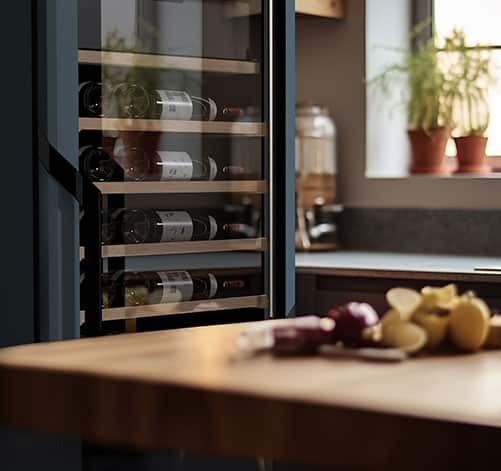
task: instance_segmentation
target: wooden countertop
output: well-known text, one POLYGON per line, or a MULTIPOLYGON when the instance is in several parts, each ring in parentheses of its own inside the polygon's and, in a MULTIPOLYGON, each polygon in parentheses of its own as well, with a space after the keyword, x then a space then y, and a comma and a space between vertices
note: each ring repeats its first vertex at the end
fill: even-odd
POLYGON ((308 273, 321 275, 413 279, 482 282, 501 282, 501 257, 484 257, 470 256, 415 254, 385 253, 352 251, 340 251, 338 252, 306 253, 297 253, 296 258, 296 268, 298 273, 308 273), (498 271, 489 271, 475 270, 475 268, 496 268, 498 271))
POLYGON ((373 364, 344 359, 309 358, 275 359, 267 355, 244 359, 235 356, 234 342, 243 325, 231 325, 129 335, 18 347, 0 351, 0 426, 76 435, 101 444, 145 449, 174 448, 232 456, 262 456, 286 461, 391 470, 454 469, 484 469, 481 465, 499 461, 498 447, 501 439, 501 352, 485 352, 473 355, 419 358, 399 364, 373 364))

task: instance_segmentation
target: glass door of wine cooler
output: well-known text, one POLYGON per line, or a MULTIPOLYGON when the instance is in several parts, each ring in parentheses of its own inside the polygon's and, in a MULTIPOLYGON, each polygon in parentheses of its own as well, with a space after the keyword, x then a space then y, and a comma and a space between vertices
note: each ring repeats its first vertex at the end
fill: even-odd
POLYGON ((81 225, 82 292, 81 323, 88 332, 129 331, 258 319, 289 314, 284 304, 276 303, 275 296, 286 289, 275 286, 278 279, 285 284, 283 248, 289 243, 282 234, 280 258, 275 255, 276 237, 288 229, 277 226, 277 206, 285 215, 293 205, 284 192, 287 167, 285 145, 278 168, 274 140, 277 128, 274 116, 274 1, 257 0, 80 0, 78 13, 79 135, 79 170, 99 193, 88 197, 81 225), (274 194, 278 185, 281 195, 274 194))

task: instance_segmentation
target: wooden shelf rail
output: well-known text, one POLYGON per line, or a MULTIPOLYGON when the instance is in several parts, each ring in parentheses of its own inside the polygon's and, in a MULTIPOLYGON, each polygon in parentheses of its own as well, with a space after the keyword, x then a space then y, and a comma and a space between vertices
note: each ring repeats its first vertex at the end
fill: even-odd
POLYGON ((113 66, 181 70, 233 74, 252 75, 260 73, 260 65, 257 62, 233 60, 164 55, 122 52, 91 50, 79 50, 79 64, 113 66))
POLYGON ((134 245, 130 244, 124 245, 112 245, 104 246, 102 250, 102 256, 105 258, 122 257, 133 257, 163 255, 181 254, 208 253, 230 252, 237 251, 263 251, 267 250, 267 239, 263 238, 256 238, 254 239, 239 239, 223 240, 201 241, 177 242, 141 244, 134 245))
POLYGON ((146 305, 140 306, 103 309, 103 321, 134 319, 142 318, 168 316, 171 315, 197 313, 203 312, 222 311, 237 309, 254 308, 265 309, 268 304, 268 299, 266 295, 252 296, 230 298, 198 301, 191 301, 168 304, 146 305))
POLYGON ((79 118, 79 127, 81 131, 93 130, 98 131, 120 131, 161 132, 184 133, 227 134, 255 137, 261 137, 265 136, 265 124, 258 122, 235 122, 213 121, 187 121, 144 119, 95 118, 79 118))
POLYGON ((267 185, 265 181, 257 180, 250 180, 246 181, 172 181, 138 182, 104 182, 94 183, 103 194, 187 194, 210 193, 248 193, 263 194, 267 192, 267 185))
MULTIPOLYGON (((203 253, 215 253, 245 251, 250 252, 265 252, 268 248, 267 238, 256 238, 252 239, 236 239, 224 240, 202 241, 178 242, 139 244, 107 245, 102 247, 102 258, 132 257, 170 255, 176 254, 177 255, 203 253)), ((80 260, 85 259, 85 248, 80 246, 80 260)))

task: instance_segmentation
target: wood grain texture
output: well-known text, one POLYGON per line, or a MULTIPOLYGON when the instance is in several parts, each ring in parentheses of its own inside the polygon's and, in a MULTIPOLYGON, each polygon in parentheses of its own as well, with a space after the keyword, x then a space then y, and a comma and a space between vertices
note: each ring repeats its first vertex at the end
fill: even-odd
POLYGON ((499 460, 497 446, 501 437, 501 352, 486 352, 473 355, 420 358, 396 365, 369 364, 346 359, 298 358, 277 360, 265 355, 252 358, 239 358, 234 351, 234 343, 242 325, 232 325, 99 338, 7 349, 0 353, 0 425, 16 428, 77 435, 97 443, 141 449, 179 448, 199 452, 238 456, 262 456, 286 461, 348 467, 352 469, 417 470, 430 469, 489 469, 499 460))
POLYGON ((133 319, 195 313, 206 312, 222 311, 238 309, 255 308, 266 309, 268 302, 268 298, 264 295, 259 296, 248 296, 231 298, 196 301, 188 301, 176 303, 146 305, 103 309, 103 320, 106 321, 126 319, 133 319))
POLYGON ((343 0, 295 0, 296 4, 296 13, 306 14, 311 15, 332 18, 342 18, 344 14, 343 5, 343 0))
POLYGON ((160 194, 215 193, 254 193, 261 194, 267 192, 267 182, 259 180, 253 181, 249 180, 247 181, 190 181, 186 182, 182 181, 136 182, 112 182, 94 183, 99 190, 104 194, 160 194))
POLYGON ((147 256, 177 254, 206 253, 213 253, 239 251, 263 251, 267 250, 267 239, 263 238, 255 239, 242 239, 220 240, 158 243, 138 244, 112 245, 104 246, 102 250, 102 256, 106 258, 119 257, 128 257, 147 256))
POLYGON ((233 74, 258 74, 260 70, 259 64, 254 62, 246 61, 215 59, 192 57, 173 56, 148 54, 121 52, 86 50, 79 50, 79 63, 84 64, 110 66, 120 66, 127 67, 184 70, 210 72, 233 74))
POLYGON ((265 124, 256 122, 234 122, 212 121, 195 121, 144 119, 97 118, 79 118, 79 129, 84 130, 107 131, 162 132, 183 133, 226 134, 247 136, 254 137, 261 137, 265 136, 265 124))
MULTIPOLYGON (((295 0, 295 8, 296 13, 331 18, 342 18, 344 15, 343 0, 295 0)), ((261 0, 227 0, 225 4, 225 15, 230 18, 239 17, 244 17, 261 14, 262 13, 261 0)), ((294 1, 294 0, 281 0, 284 1, 294 1)))

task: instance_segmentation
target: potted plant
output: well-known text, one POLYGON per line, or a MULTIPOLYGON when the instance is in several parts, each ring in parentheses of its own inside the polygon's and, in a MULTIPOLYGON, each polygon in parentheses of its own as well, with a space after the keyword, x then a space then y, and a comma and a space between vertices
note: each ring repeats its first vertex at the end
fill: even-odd
MULTIPOLYGON (((400 62, 390 65, 379 75, 371 81, 380 88, 389 96, 395 82, 407 81, 407 86, 403 98, 407 110, 408 134, 411 152, 410 174, 428 174, 443 175, 448 173, 444 163, 446 145, 450 135, 451 113, 451 101, 447 95, 450 88, 447 83, 447 77, 439 63, 439 51, 434 36, 428 40, 418 42, 415 47, 402 50, 403 58, 400 62)), ((417 37, 423 26, 417 28, 412 36, 417 37)))
POLYGON ((467 45, 464 31, 456 28, 446 40, 444 49, 447 56, 445 63, 445 69, 448 76, 447 82, 450 88, 448 95, 452 101, 454 128, 453 135, 457 151, 458 168, 455 173, 489 173, 490 169, 486 162, 486 148, 488 139, 485 135, 489 125, 490 117, 490 110, 487 96, 489 87, 494 84, 496 80, 492 70, 490 53, 482 46, 468 47, 467 45))

